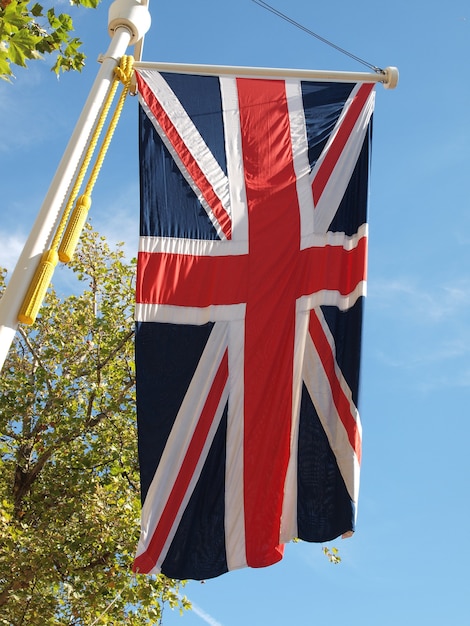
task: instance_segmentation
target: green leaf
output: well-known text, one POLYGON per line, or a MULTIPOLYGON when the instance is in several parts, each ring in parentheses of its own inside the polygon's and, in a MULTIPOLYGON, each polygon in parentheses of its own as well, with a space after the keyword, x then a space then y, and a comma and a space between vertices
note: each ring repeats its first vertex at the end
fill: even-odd
POLYGON ((25 10, 25 4, 14 0, 13 0, 3 8, 2 22, 3 24, 2 29, 5 33, 9 33, 12 29, 23 28, 31 19, 25 10))
POLYGON ((89 8, 97 8, 100 2, 100 0, 81 0, 77 2, 74 2, 74 4, 79 4, 84 7, 89 8))
POLYGON ((8 54, 4 50, 0 49, 0 78, 7 81, 11 82, 9 78, 12 74, 12 73, 8 59, 8 54))
POLYGON ((33 6, 31 9, 31 14, 35 17, 42 17, 43 13, 42 14, 43 8, 40 4, 37 3, 33 5, 33 6))
POLYGON ((47 12, 47 16, 49 24, 54 30, 60 28, 61 24, 60 20, 59 19, 55 14, 55 12, 54 8, 50 8, 47 12))
POLYGON ((12 35, 9 41, 8 52, 8 56, 12 63, 23 67, 26 65, 25 60, 32 58, 32 52, 35 48, 39 40, 39 39, 26 30, 22 30, 12 35))
POLYGON ((74 29, 73 28, 73 24, 71 16, 63 13, 58 16, 58 17, 60 24, 61 29, 67 32, 69 32, 74 29))

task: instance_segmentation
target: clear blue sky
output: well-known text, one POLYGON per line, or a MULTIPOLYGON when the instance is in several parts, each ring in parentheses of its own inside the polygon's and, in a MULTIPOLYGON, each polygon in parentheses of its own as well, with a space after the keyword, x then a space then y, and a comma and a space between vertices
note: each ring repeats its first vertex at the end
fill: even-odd
MULTIPOLYGON (((470 549, 469 519, 470 358, 470 200, 469 189, 470 145, 470 6, 462 0, 420 2, 404 0, 386 4, 370 0, 331 0, 323 5, 306 0, 272 0, 274 6, 305 26, 378 66, 397 65, 401 80, 395 92, 377 88, 370 201, 369 293, 366 308, 360 407, 364 432, 364 448, 357 532, 352 539, 333 542, 340 550, 342 564, 330 565, 317 544, 289 545, 282 563, 267 569, 237 571, 203 584, 190 581, 185 590, 196 610, 182 617, 166 608, 165 626, 322 624, 360 626, 463 626, 470 623, 468 604, 470 549)), ((18 71, 14 85, 0 84, 0 175, 2 202, 0 229, 0 264, 12 267, 37 213, 97 71, 96 56, 107 49, 107 2, 96 12, 77 11, 76 28, 90 59, 82 75, 66 75, 57 82, 45 63, 30 63, 28 71, 18 71)), ((247 0, 173 0, 169 2, 151 0, 152 26, 145 40, 144 60, 324 69, 363 70, 361 66, 247 0)), ((136 252, 138 207, 136 99, 130 99, 93 198, 93 223, 113 241, 126 240, 130 256, 136 252)))

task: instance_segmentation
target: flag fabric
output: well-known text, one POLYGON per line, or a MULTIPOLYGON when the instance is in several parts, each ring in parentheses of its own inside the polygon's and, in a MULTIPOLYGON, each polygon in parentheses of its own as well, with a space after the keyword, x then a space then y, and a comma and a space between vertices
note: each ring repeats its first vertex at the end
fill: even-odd
POLYGON ((176 579, 207 579, 237 568, 268 566, 282 559, 284 543, 296 538, 319 543, 354 532, 361 456, 361 426, 357 407, 363 297, 365 293, 367 232, 366 217, 371 125, 375 91, 372 84, 166 73, 140 68, 137 73, 140 108, 141 225, 136 288, 136 360, 138 435, 142 496, 141 535, 133 568, 137 573, 163 573, 176 579))

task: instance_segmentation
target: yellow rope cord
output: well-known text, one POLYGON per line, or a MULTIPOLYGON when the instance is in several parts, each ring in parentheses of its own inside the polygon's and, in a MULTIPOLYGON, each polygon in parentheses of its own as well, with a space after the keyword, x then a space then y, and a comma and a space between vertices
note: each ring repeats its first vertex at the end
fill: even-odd
POLYGON ((55 268, 59 259, 64 262, 70 261, 77 243, 89 209, 91 205, 91 192, 95 184, 129 90, 133 71, 133 57, 123 56, 119 66, 114 69, 114 79, 103 106, 69 197, 49 250, 44 252, 18 315, 18 321, 25 324, 30 325, 34 323, 50 283, 55 268), (78 198, 75 208, 69 221, 70 214, 92 158, 120 81, 124 83, 124 88, 104 140, 84 194, 78 198))
POLYGON ((115 80, 117 84, 119 80, 124 83, 124 87, 118 102, 93 168, 88 182, 83 195, 78 198, 76 206, 69 222, 58 251, 59 259, 63 262, 69 262, 73 255, 86 219, 88 211, 91 205, 91 195, 103 163, 122 111, 124 103, 129 91, 133 70, 133 57, 126 56, 121 59, 121 65, 115 68, 115 80))

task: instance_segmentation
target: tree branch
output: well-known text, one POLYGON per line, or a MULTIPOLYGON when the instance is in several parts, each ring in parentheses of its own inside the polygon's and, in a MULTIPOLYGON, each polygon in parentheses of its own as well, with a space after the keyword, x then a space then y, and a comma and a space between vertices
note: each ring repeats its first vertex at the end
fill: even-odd
MULTIPOLYGON (((23 328, 19 325, 18 331, 28 349, 33 357, 36 361, 44 370, 44 371, 48 372, 47 368, 43 362, 40 356, 31 343, 28 337, 23 328)), ((49 393, 52 394, 53 390, 48 377, 46 377, 46 383, 49 393)))
MULTIPOLYGON (((97 363, 96 368, 100 372, 122 349, 127 342, 134 334, 134 329, 132 329, 127 332, 119 343, 108 355, 103 361, 97 363)), ((87 375, 89 375, 91 371, 89 367, 85 367, 85 368, 77 373, 76 377, 78 378, 87 375)))

